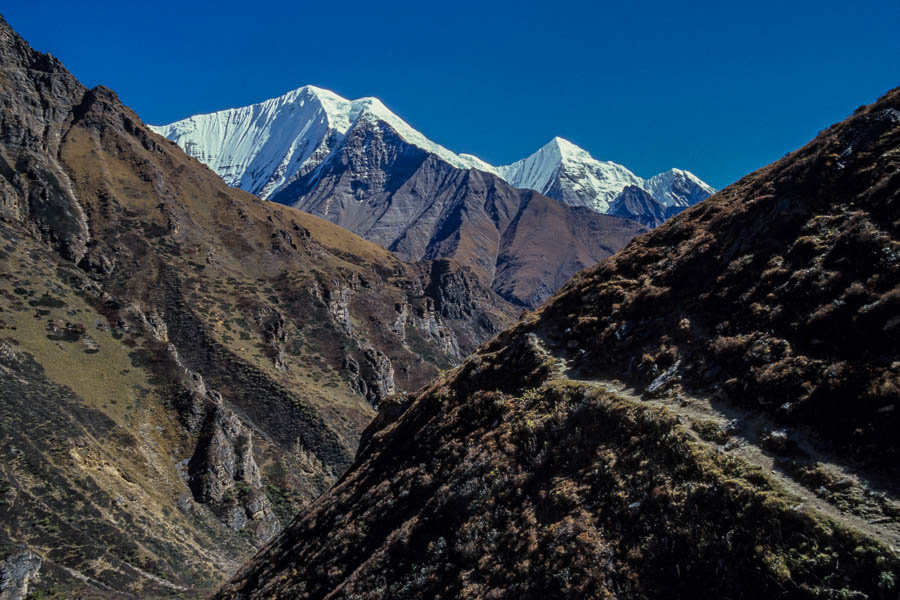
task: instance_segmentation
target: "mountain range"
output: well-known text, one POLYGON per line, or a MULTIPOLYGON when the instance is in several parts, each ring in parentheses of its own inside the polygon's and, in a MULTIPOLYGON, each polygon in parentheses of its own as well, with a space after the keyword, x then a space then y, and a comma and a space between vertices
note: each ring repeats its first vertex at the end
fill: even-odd
POLYGON ((633 185, 642 188, 664 207, 688 207, 716 191, 687 170, 672 169, 645 180, 618 163, 595 160, 588 152, 557 136, 530 156, 506 166, 494 166, 470 154, 457 154, 430 140, 391 111, 377 98, 345 99, 328 90, 308 85, 254 105, 194 116, 162 126, 150 126, 154 131, 178 143, 185 151, 213 169, 231 186, 238 187, 266 199, 272 199, 288 185, 326 162, 360 119, 387 125, 406 143, 436 156, 451 166, 462 169, 474 168, 500 177, 515 187, 534 190, 571 206, 583 206, 604 214, 626 186, 633 185))
POLYGON ((267 201, 236 187, 145 125, 108 87, 85 88, 55 57, 34 50, 0 17, 0 599, 57 598, 672 598, 838 598, 896 600, 900 577, 900 384, 900 88, 825 130, 807 145, 681 212, 674 196, 692 199, 687 179, 670 176, 668 207, 646 185, 626 184, 609 206, 624 219, 514 186, 460 154, 458 166, 404 138, 389 118, 358 117, 315 168, 290 180, 267 201), (520 310, 562 286, 536 310, 520 310), (303 203, 329 220, 285 205, 303 203), (332 220, 384 241, 367 241, 332 220), (561 282, 600 254, 608 257, 561 282))
POLYGON ((483 283, 509 301, 525 307, 537 306, 577 271, 607 257, 644 229, 626 220, 653 228, 669 216, 715 191, 688 172, 674 169, 645 181, 616 163, 596 161, 585 151, 558 137, 527 159, 497 168, 471 155, 457 154, 425 138, 373 97, 350 101, 324 89, 306 86, 256 105, 196 116, 154 129, 215 170, 228 184, 330 220, 396 253, 404 261, 451 258, 473 269, 483 283), (620 202, 614 219, 602 216, 629 185, 645 191, 657 219, 630 212, 631 204, 620 202))
POLYGON ((364 434, 353 466, 329 492, 307 507, 214 597, 223 599, 338 598, 896 598, 900 566, 900 493, 898 474, 900 379, 900 88, 827 130, 807 145, 676 216, 605 261, 576 275, 550 301, 486 344, 458 368, 443 374, 414 396, 387 403, 364 434))

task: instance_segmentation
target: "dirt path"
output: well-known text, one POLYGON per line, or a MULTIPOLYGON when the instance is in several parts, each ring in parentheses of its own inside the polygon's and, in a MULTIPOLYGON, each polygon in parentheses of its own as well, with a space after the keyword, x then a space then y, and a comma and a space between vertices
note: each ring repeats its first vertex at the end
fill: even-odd
POLYGON ((727 452, 763 469, 794 503, 791 509, 818 512, 849 528, 860 531, 884 543, 895 553, 900 552, 900 483, 893 481, 833 455, 827 451, 811 431, 781 428, 758 413, 721 401, 687 396, 681 391, 650 394, 629 387, 621 381, 610 379, 596 379, 578 371, 571 363, 571 354, 547 339, 531 334, 531 342, 538 352, 555 360, 557 365, 555 379, 597 388, 635 402, 660 407, 679 418, 685 430, 699 441, 710 446, 717 452, 727 452))

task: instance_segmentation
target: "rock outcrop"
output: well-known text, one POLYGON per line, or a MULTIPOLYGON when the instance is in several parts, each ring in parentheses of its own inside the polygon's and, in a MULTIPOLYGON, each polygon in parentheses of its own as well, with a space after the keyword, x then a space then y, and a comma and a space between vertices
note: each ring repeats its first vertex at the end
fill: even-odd
POLYGON ((43 561, 40 556, 28 550, 24 550, 13 554, 0 561, 0 600, 24 600, 29 597, 29 584, 37 577, 43 561))
POLYGON ((424 295, 433 300, 433 311, 443 323, 447 323, 454 332, 457 343, 463 351, 459 354, 467 355, 482 341, 489 339, 501 331, 504 325, 515 317, 519 311, 504 301, 488 287, 484 286, 471 270, 450 260, 441 259, 421 264, 420 275, 424 295))
POLYGON ((280 524, 263 489, 263 481, 253 455, 253 432, 231 411, 219 404, 212 406, 200 436, 197 448, 188 465, 189 483, 196 501, 211 505, 229 527, 237 532, 249 526, 259 543, 265 543, 280 530, 280 524))

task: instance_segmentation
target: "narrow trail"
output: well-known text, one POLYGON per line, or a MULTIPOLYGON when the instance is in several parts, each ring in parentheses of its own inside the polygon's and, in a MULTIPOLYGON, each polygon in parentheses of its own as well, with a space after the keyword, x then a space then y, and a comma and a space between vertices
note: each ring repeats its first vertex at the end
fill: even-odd
POLYGON ((553 379, 600 389, 630 401, 661 408, 678 418, 683 428, 696 440, 710 447, 716 452, 726 452, 764 470, 793 503, 792 510, 817 512, 844 526, 861 532, 887 545, 893 553, 900 552, 900 483, 835 456, 827 451, 812 432, 801 429, 788 430, 772 422, 764 415, 721 401, 689 396, 682 391, 647 394, 615 379, 598 379, 582 372, 572 364, 572 354, 545 337, 529 334, 531 344, 538 353, 557 361, 553 379), (815 472, 835 483, 828 487, 811 485, 795 475, 803 467, 814 468, 815 472), (783 451, 768 450, 763 443, 766 435, 774 431, 783 433, 786 447, 783 451), (697 432, 716 428, 727 440, 723 445, 706 439, 697 432))
POLYGON ((123 560, 123 563, 144 577, 168 589, 178 592, 186 591, 188 588, 183 586, 177 585, 162 578, 145 571, 134 565, 123 560))

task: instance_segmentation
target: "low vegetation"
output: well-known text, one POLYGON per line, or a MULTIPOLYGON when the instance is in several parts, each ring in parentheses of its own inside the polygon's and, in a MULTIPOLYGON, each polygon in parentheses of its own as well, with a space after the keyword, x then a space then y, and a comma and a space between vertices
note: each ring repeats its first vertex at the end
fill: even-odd
MULTIPOLYGON (((398 399, 368 428, 354 465, 340 482, 312 505, 216 595, 220 598, 707 598, 897 598, 900 557, 887 543, 893 532, 797 495, 796 490, 816 490, 817 499, 843 494, 851 514, 866 514, 863 504, 852 505, 858 487, 804 453, 791 432, 802 428, 847 468, 866 469, 896 483, 898 392, 897 300, 900 212, 900 91, 895 90, 786 158, 751 175, 637 240, 608 260, 574 278, 543 307, 485 345, 461 367, 444 374, 411 400, 398 399), (742 423, 681 415, 698 396, 758 424, 758 435, 742 435, 742 423), (610 378, 624 378, 639 393, 615 395, 602 390, 610 378)), ((893 521, 891 499, 884 496, 878 513, 893 521)))

